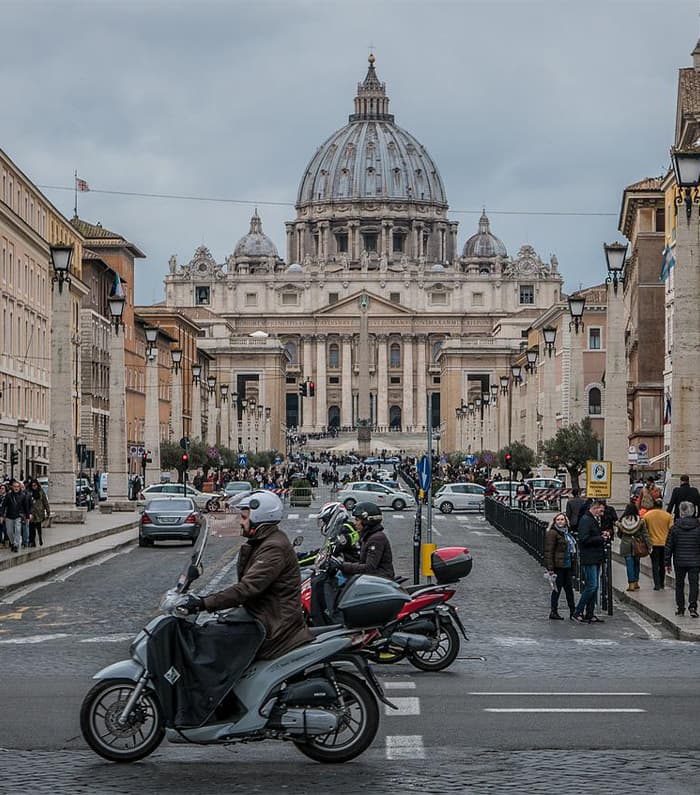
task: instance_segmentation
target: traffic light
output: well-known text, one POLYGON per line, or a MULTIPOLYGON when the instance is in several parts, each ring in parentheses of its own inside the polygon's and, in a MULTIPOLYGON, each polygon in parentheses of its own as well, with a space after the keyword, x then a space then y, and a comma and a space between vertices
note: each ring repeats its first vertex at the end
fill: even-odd
POLYGON ((11 464, 13 465, 17 465, 19 459, 17 450, 12 450, 11 453, 11 464))
POLYGON ((300 382, 299 385, 299 395, 303 397, 307 397, 307 383, 305 382, 300 382))
POLYGON ((508 470, 510 471, 512 467, 512 457, 511 453, 506 453, 504 457, 505 459, 505 463, 508 470))
POLYGON ((310 397, 314 397, 315 393, 315 383, 310 381, 309 383, 308 381, 308 396, 310 397))
POLYGON ((147 464, 149 464, 153 462, 152 455, 151 451, 149 449, 145 454, 145 460, 147 464))
POLYGON ((182 469, 186 469, 188 468, 189 458, 189 454, 186 452, 181 455, 182 469))

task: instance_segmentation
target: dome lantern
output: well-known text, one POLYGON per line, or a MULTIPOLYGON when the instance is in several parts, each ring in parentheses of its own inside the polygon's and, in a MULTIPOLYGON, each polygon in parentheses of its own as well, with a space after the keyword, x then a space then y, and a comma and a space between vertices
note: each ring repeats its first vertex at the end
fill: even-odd
POLYGON ((395 117, 388 112, 389 108, 389 99, 386 94, 386 85, 378 80, 374 65, 376 57, 370 53, 368 70, 364 81, 358 84, 356 97, 354 101, 355 113, 349 116, 349 122, 368 120, 375 120, 393 122, 395 117))

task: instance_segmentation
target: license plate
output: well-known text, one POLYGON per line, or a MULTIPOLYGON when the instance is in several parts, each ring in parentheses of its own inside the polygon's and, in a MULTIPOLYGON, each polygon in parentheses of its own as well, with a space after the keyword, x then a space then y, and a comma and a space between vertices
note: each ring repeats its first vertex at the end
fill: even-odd
POLYGON ((179 523, 180 520, 179 517, 161 517, 158 522, 161 524, 173 525, 179 523))

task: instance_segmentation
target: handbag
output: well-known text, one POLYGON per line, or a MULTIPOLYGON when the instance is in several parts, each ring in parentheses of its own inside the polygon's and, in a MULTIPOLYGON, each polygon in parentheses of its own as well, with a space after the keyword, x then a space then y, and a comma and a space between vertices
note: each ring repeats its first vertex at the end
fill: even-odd
POLYGON ((641 558, 645 557, 649 555, 648 548, 642 537, 634 536, 632 539, 632 555, 635 557, 641 558))

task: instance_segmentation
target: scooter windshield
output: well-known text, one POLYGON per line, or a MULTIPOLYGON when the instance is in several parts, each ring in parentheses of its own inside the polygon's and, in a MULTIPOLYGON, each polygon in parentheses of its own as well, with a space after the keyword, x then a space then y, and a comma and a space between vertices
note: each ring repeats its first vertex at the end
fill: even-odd
POLYGON ((197 579, 203 573, 203 557, 207 542, 209 529, 209 521, 207 520, 203 532, 200 534, 199 545, 178 578, 176 586, 168 590, 161 601, 160 605, 160 609, 165 612, 169 612, 176 604, 179 600, 180 596, 188 591, 193 581, 197 579))

